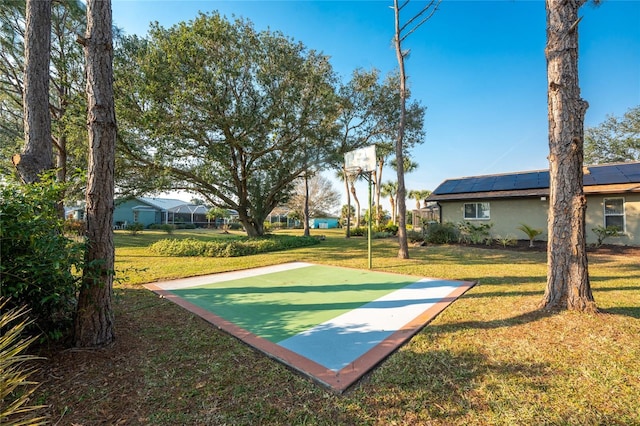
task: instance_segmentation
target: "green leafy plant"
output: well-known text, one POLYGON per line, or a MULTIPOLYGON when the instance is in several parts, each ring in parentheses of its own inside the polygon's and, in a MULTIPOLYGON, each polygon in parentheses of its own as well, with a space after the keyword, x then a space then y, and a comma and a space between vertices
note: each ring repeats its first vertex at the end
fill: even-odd
POLYGON ((447 244, 458 240, 459 232, 454 224, 450 223, 439 223, 430 223, 424 227, 424 240, 429 243, 434 244, 447 244))
POLYGON ((131 235, 136 235, 143 231, 144 229, 144 224, 137 222, 132 222, 134 223, 127 224, 125 228, 126 231, 131 235))
POLYGON ((522 231, 526 234, 529 239, 530 242, 529 247, 534 247, 534 238, 543 233, 544 232, 540 229, 533 228, 525 224, 521 224, 517 228, 517 229, 522 231))
POLYGON ((466 221, 458 224, 457 227, 459 231, 459 242, 466 244, 491 244, 492 240, 490 233, 493 223, 482 223, 476 224, 466 221))
POLYGON ((597 235, 596 247, 600 247, 604 242, 607 238, 618 235, 620 231, 619 227, 614 225, 607 226, 606 228, 600 225, 599 225, 591 230, 597 235))
POLYGON ((179 239, 163 239, 152 244, 149 248, 152 252, 162 255, 169 256, 194 256, 217 257, 234 257, 251 255, 314 245, 319 243, 318 238, 275 235, 271 235, 260 238, 253 238, 231 239, 223 241, 202 241, 191 238, 179 239))
POLYGON ((33 373, 33 369, 24 364, 39 358, 24 353, 29 346, 35 341, 38 337, 23 337, 25 330, 30 323, 26 318, 26 311, 24 307, 6 309, 8 305, 8 299, 0 298, 0 329, 2 333, 0 337, 0 424, 9 426, 28 425, 37 425, 44 424, 44 417, 32 417, 33 412, 45 406, 26 405, 38 384, 29 380, 29 376, 33 373))
POLYGON ((0 296, 9 297, 8 308, 26 306, 30 311, 30 316, 33 320, 28 331, 42 335, 42 339, 57 340, 71 333, 80 273, 84 266, 84 243, 67 238, 64 234, 63 221, 59 218, 56 206, 64 188, 45 176, 40 183, 28 185, 8 184, 0 187, 0 251, 2 258, 0 265, 0 296))
POLYGON ((504 237, 500 236, 501 235, 496 235, 495 240, 504 247, 515 246, 517 241, 515 237, 509 234, 504 237))

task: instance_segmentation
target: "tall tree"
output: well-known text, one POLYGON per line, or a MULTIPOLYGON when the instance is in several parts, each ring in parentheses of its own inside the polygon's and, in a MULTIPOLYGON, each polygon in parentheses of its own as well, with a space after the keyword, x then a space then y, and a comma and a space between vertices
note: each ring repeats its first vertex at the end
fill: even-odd
POLYGON ((583 125, 588 103, 581 98, 578 77, 578 39, 579 9, 587 0, 546 0, 547 26, 547 42, 545 52, 547 58, 550 184, 550 194, 548 223, 547 286, 541 305, 543 309, 555 309, 559 308, 584 311, 596 311, 596 306, 590 287, 586 248, 585 225, 586 200, 583 190, 583 150, 584 136, 583 125))
POLYGON ((86 194, 87 249, 75 323, 75 346, 80 347, 100 347, 110 344, 115 337, 112 303, 114 264, 113 226, 115 147, 117 129, 116 124, 113 85, 113 45, 111 0, 87 0, 87 25, 85 38, 81 39, 85 52, 87 84, 89 151, 88 180, 86 194))
POLYGON ((264 220, 275 207, 285 202, 297 178, 312 168, 321 168, 335 149, 335 122, 338 104, 335 92, 335 76, 327 58, 292 41, 280 33, 268 31, 256 32, 251 23, 238 19, 231 23, 218 14, 201 15, 192 21, 166 29, 156 25, 150 31, 148 41, 135 38, 125 39, 117 76, 124 170, 132 172, 119 182, 123 187, 149 189, 180 189, 200 194, 215 206, 236 210, 248 236, 263 235, 264 220))
POLYGON ((416 209, 421 209, 421 202, 422 202, 431 194, 431 190, 413 190, 409 191, 408 196, 416 201, 416 209))
POLYGON ((51 118, 49 111, 49 76, 51 33, 51 0, 27 0, 26 5, 25 56, 23 104, 24 112, 24 135, 25 143, 22 152, 13 156, 12 161, 23 182, 30 183, 38 181, 41 173, 52 168, 51 118))
POLYGON ((404 149, 405 128, 407 120, 407 100, 408 96, 406 84, 405 58, 410 51, 402 49, 402 43, 415 31, 434 15, 440 0, 432 0, 422 7, 420 11, 405 22, 401 23, 401 11, 409 4, 409 0, 404 0, 401 6, 398 0, 394 0, 393 6, 395 27, 394 44, 399 67, 400 107, 400 116, 395 145, 395 153, 397 164, 397 174, 398 190, 397 194, 398 206, 398 236, 399 246, 398 257, 402 259, 409 259, 406 225, 406 190, 404 178, 404 149))
MULTIPOLYGON (((51 135, 54 160, 58 182, 68 182, 68 171, 79 168, 86 169, 86 120, 82 118, 86 108, 86 100, 84 88, 84 61, 82 47, 76 42, 77 34, 82 33, 86 24, 84 4, 78 0, 54 1, 51 7, 51 37, 48 102, 51 119, 51 135)), ((26 0, 6 0, 0 10, 0 102, 0 148, 1 154, 0 173, 6 174, 13 173, 14 169, 8 160, 18 150, 24 139, 24 113, 23 108, 25 48, 24 43, 26 20, 26 0)), ((75 182, 62 196, 80 196, 83 191, 79 182, 75 182)))
POLYGON ((613 163, 615 162, 636 161, 640 161, 640 104, 628 110, 621 118, 610 116, 602 123, 595 127, 590 127, 585 130, 585 138, 584 161, 589 164, 613 163))

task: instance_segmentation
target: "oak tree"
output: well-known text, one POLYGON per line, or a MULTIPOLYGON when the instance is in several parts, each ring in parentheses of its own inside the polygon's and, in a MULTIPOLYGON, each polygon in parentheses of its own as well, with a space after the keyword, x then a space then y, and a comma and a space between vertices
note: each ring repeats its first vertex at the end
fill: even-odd
POLYGON ((181 23, 168 29, 153 25, 147 39, 132 37, 124 40, 117 73, 117 88, 122 139, 122 171, 127 174, 118 179, 121 186, 132 191, 171 189, 198 193, 214 206, 236 210, 248 236, 262 236, 264 220, 275 207, 286 202, 296 180, 313 167, 321 168, 335 148, 333 134, 337 109, 334 75, 327 57, 311 50, 277 32, 255 30, 250 22, 239 19, 231 22, 215 13, 200 15, 190 23, 181 23))

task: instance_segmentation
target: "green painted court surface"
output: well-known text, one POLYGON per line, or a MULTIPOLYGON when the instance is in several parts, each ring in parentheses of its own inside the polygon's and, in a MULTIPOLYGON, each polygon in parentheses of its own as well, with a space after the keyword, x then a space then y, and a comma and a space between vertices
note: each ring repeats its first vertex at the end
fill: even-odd
POLYGON ((256 335, 275 343, 296 335, 306 330, 415 282, 417 277, 315 265, 303 268, 270 273, 249 277, 178 289, 170 289, 171 292, 193 304, 217 315, 256 335))

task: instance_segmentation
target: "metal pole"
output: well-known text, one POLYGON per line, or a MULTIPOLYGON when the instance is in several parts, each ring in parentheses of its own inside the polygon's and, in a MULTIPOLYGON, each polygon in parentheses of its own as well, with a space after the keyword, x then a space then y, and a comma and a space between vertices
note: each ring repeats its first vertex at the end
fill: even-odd
POLYGON ((368 193, 369 209, 368 232, 368 269, 372 269, 372 221, 373 217, 372 206, 372 175, 370 171, 368 174, 368 193))

